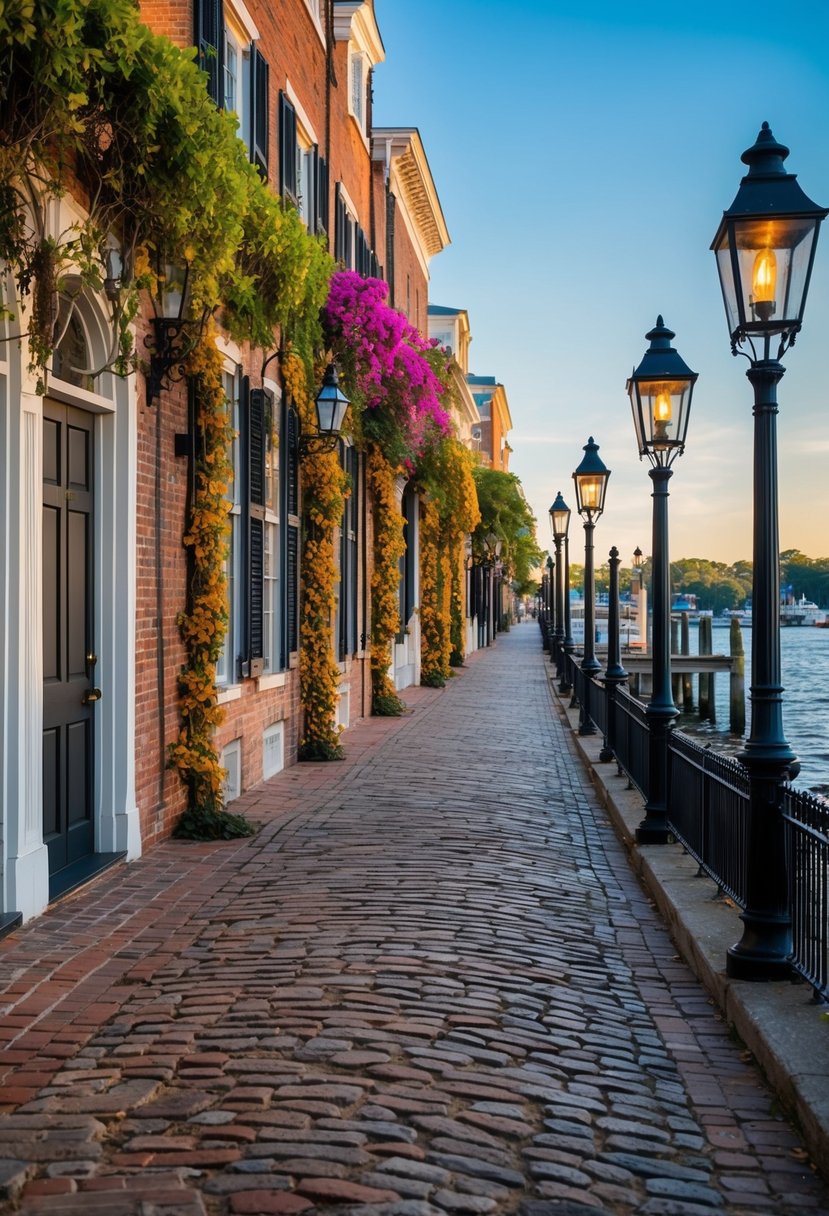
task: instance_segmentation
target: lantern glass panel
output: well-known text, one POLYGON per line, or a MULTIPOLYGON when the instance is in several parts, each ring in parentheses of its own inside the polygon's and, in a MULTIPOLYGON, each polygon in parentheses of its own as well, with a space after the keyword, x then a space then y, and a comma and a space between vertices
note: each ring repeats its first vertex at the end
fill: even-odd
POLYGON ((638 387, 641 396, 642 416, 646 429, 642 437, 645 446, 660 451, 684 443, 687 420, 687 410, 690 388, 688 380, 641 382, 638 387))
POLYGON ((551 515, 553 532, 554 537, 563 537, 567 535, 569 524, 570 515, 571 513, 569 509, 551 511, 551 515))
POLYGON ((591 473, 578 475, 576 480, 580 506, 580 511, 594 511, 599 509, 601 505, 602 493, 604 478, 600 475, 591 473))
POLYGON ((730 333, 745 327, 756 333, 773 333, 801 323, 803 308, 817 229, 815 216, 739 220, 727 225, 716 251, 726 305, 730 333), (737 259, 739 290, 734 283, 731 244, 731 230, 737 259))
POLYGON ((348 407, 350 401, 339 388, 336 372, 329 368, 326 373, 322 386, 315 399, 317 415, 318 428, 321 435, 337 435, 341 432, 348 407))
POLYGON ((189 277, 188 268, 169 263, 165 266, 163 274, 159 276, 160 316, 170 320, 178 320, 183 318, 189 277))

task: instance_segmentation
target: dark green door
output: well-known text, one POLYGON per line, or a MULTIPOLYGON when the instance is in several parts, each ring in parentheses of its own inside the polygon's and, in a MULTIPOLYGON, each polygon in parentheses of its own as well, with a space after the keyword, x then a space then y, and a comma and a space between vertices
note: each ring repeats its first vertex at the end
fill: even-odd
POLYGON ((46 400, 43 423, 43 662, 44 686, 43 757, 43 833, 48 848, 50 873, 55 873, 94 851, 94 716, 96 690, 91 689, 94 671, 92 603, 93 539, 93 416, 83 411, 46 400))

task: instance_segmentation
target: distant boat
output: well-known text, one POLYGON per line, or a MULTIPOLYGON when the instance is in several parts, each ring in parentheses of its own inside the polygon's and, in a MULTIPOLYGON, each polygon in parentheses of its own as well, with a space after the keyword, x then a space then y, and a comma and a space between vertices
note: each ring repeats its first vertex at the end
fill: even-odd
POLYGON ((729 625, 732 619, 737 619, 743 628, 752 626, 752 610, 750 605, 742 609, 724 609, 719 619, 729 625))
POLYGON ((801 595, 800 600, 795 602, 782 604, 780 608, 780 626, 809 625, 815 625, 825 618, 821 609, 813 602, 806 599, 805 595, 801 595))

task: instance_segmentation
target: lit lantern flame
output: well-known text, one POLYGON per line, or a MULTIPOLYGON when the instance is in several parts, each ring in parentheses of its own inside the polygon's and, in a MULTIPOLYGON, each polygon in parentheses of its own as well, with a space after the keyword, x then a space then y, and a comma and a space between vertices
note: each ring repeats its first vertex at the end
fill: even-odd
POLYGON ((654 440, 668 440, 668 429, 671 425, 672 411, 671 393, 663 389, 656 394, 653 407, 654 435, 654 440))
POLYGON ((762 248, 755 256, 752 274, 752 291, 750 303, 754 320, 765 324, 770 322, 776 311, 776 298, 777 262, 775 252, 770 248, 762 248))
POLYGON ((773 303, 775 299, 777 268, 776 257, 773 250, 766 248, 758 252, 755 258, 752 277, 752 288, 755 303, 773 303))

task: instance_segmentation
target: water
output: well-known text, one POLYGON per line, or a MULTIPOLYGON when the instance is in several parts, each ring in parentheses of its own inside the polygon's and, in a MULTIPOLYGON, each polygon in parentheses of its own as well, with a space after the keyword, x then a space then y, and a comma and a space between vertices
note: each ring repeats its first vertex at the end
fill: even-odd
MULTIPOLYGON (((793 784, 829 797, 829 629, 801 626, 781 629, 781 661, 784 690, 783 717, 784 734, 801 761, 801 773, 793 784)), ((697 737, 703 736, 718 749, 732 753, 739 750, 740 740, 728 733, 729 717, 729 677, 724 673, 715 677, 716 724, 702 723, 693 715, 682 715, 679 724, 680 729, 697 737)), ((746 731, 750 731, 751 628, 742 630, 745 651, 746 731)), ((729 653, 729 630, 715 623, 713 631, 713 652, 729 653)), ((698 629, 692 621, 690 631, 690 650, 697 654, 698 629)), ((696 679, 693 692, 696 698, 696 679)))

